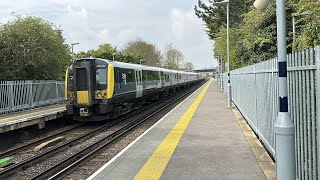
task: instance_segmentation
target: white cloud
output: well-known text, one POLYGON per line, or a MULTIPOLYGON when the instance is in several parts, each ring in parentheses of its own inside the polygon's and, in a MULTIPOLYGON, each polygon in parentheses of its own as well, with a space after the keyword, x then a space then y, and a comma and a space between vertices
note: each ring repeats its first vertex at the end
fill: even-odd
POLYGON ((68 14, 67 15, 72 17, 86 19, 88 15, 87 11, 86 9, 82 7, 78 10, 73 9, 70 4, 69 6, 68 4, 67 9, 68 14))
POLYGON ((16 0, 14 1, 6 0, 0 2, 0 7, 5 7, 0 9, 0 22, 5 22, 12 17, 10 16, 11 12, 24 15, 27 14, 42 17, 59 26, 60 24, 67 43, 77 42, 81 43, 75 47, 75 51, 86 50, 97 48, 98 44, 107 42, 120 48, 128 41, 133 40, 139 37, 147 41, 155 44, 162 50, 167 43, 173 43, 185 56, 187 60, 192 62, 196 68, 207 67, 212 66, 212 46, 203 29, 202 23, 194 14, 193 7, 197 2, 197 0, 177 0, 173 1, 169 0, 136 0, 132 1, 124 0, 49 0, 40 3, 38 0, 16 0))
POLYGON ((108 30, 106 29, 101 30, 97 35, 97 37, 99 44, 101 44, 106 42, 110 42, 111 40, 110 34, 108 30))
POLYGON ((201 25, 199 22, 199 21, 194 14, 193 9, 192 9, 185 11, 181 9, 179 9, 174 8, 171 12, 171 19, 172 25, 171 29, 173 34, 176 39, 181 40, 188 37, 194 33, 200 31, 198 30, 202 30, 198 28, 202 26, 201 25))
POLYGON ((203 29, 202 23, 196 16, 192 8, 186 10, 175 8, 170 11, 171 29, 172 35, 176 45, 178 49, 182 51, 186 58, 186 60, 192 62, 196 68, 206 67, 210 67, 216 65, 214 61, 213 62, 212 49, 211 51, 212 46, 206 35, 205 31, 203 29))

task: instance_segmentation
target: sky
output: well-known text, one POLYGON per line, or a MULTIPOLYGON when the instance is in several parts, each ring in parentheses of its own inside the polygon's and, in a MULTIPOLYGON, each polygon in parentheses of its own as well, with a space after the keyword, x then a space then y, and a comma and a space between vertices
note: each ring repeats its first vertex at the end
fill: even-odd
POLYGON ((23 15, 29 15, 41 17, 51 22, 60 27, 63 31, 63 35, 66 39, 66 43, 81 43, 74 47, 75 52, 96 49, 100 43, 108 43, 121 49, 129 41, 140 38, 146 41, 154 44, 162 51, 168 43, 172 43, 174 47, 181 51, 185 57, 186 61, 194 63, 195 69, 208 68, 216 65, 217 63, 213 58, 212 44, 205 32, 203 22, 196 17, 193 9, 198 0, 47 0, 43 1, 35 0, 0 0, 0 23, 5 23, 13 18, 12 13, 23 15))

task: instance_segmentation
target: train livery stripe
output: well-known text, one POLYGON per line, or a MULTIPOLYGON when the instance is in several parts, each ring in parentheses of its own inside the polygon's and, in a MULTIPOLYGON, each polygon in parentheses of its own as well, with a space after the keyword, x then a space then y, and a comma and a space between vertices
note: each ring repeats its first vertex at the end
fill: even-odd
POLYGON ((109 64, 108 67, 108 80, 107 87, 108 85, 107 90, 108 90, 107 93, 107 97, 108 99, 112 98, 114 90, 114 66, 111 64, 109 64))
POLYGON ((200 94, 188 109, 162 142, 155 151, 138 173, 134 178, 135 180, 146 179, 160 179, 161 176, 164 170, 172 156, 182 136, 193 116, 197 108, 202 100, 208 89, 212 81, 211 79, 210 81, 200 94))
POLYGON ((80 105, 89 105, 89 92, 87 91, 77 91, 77 103, 80 105))
POLYGON ((65 75, 65 100, 68 100, 68 93, 67 95, 68 87, 68 72, 69 68, 67 68, 65 75))

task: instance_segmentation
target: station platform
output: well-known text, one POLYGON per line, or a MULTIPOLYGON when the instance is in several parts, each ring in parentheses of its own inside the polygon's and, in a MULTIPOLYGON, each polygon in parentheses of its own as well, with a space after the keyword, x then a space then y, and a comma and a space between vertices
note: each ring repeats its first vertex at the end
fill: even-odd
POLYGON ((66 111, 65 104, 54 104, 56 105, 51 105, 37 108, 28 110, 20 111, 2 115, 0 117, 0 133, 2 133, 10 131, 29 126, 34 125, 38 125, 39 129, 44 128, 45 126, 45 122, 51 120, 66 116, 66 111))
POLYGON ((97 171, 88 178, 89 180, 116 179, 247 179, 274 179, 274 164, 261 144, 244 120, 239 112, 236 114, 235 108, 227 108, 225 96, 219 90, 215 81, 210 80, 186 99, 133 142, 97 171))

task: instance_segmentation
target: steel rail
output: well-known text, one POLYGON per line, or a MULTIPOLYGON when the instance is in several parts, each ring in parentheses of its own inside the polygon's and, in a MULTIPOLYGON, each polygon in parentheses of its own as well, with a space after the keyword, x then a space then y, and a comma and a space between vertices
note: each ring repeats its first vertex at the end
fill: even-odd
POLYGON ((75 168, 77 166, 85 160, 96 154, 101 150, 119 138, 126 134, 139 125, 160 112, 180 99, 200 86, 196 86, 183 94, 164 104, 164 105, 138 118, 132 122, 124 126, 113 133, 100 140, 75 154, 64 160, 60 163, 55 165, 31 178, 32 179, 55 179, 60 177, 71 169, 75 168))
POLYGON ((17 147, 13 149, 10 149, 4 152, 2 152, 0 153, 0 157, 3 157, 12 155, 20 151, 28 148, 41 142, 46 141, 62 134, 67 132, 68 131, 76 129, 82 126, 85 123, 79 123, 81 124, 72 125, 68 128, 60 132, 55 133, 49 136, 44 137, 35 141, 33 141, 24 145, 17 147))
POLYGON ((65 148, 81 140, 90 138, 101 131, 105 130, 107 128, 111 127, 116 124, 125 120, 149 108, 157 105, 160 102, 156 102, 148 105, 137 110, 132 112, 132 113, 125 115, 116 120, 99 127, 89 132, 69 141, 62 144, 51 149, 44 151, 41 153, 37 155, 31 157, 19 163, 13 165, 1 171, 0 172, 0 179, 3 179, 8 176, 34 163, 40 161, 42 157, 43 158, 49 156, 53 154, 57 151, 61 149, 65 148))

